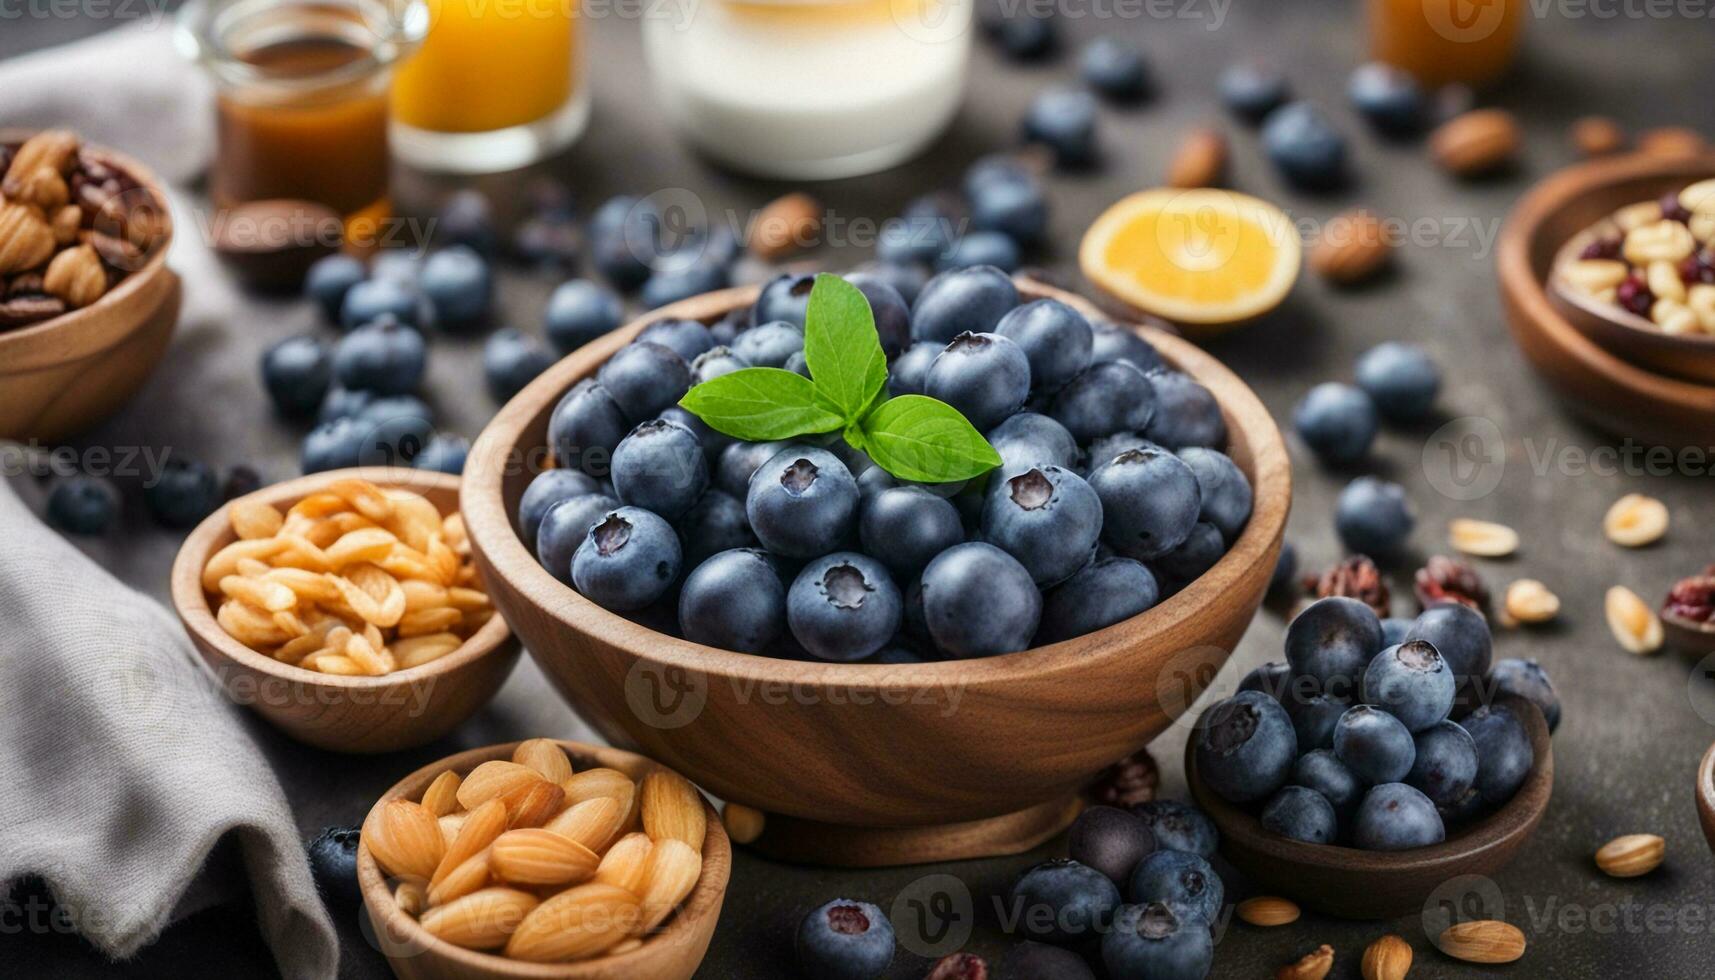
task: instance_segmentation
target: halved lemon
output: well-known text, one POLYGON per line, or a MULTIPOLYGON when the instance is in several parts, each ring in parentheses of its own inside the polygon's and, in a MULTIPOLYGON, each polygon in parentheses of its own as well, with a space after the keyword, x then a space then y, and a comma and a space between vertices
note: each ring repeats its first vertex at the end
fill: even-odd
POLYGON ((1301 264, 1301 246, 1296 227, 1278 207, 1257 198, 1227 190, 1158 188, 1133 194, 1117 202, 1095 220, 1082 239, 1079 259, 1082 272, 1096 287, 1132 307, 1185 325, 1227 325, 1249 320, 1277 306, 1292 288, 1301 264))

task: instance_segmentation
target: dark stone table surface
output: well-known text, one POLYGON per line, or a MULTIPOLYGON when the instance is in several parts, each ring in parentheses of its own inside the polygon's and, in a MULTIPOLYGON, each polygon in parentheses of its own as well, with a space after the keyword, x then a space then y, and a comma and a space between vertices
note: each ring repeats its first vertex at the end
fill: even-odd
MULTIPOLYGON (((1715 517, 1707 467, 1651 468, 1633 443, 1573 421, 1508 341, 1497 296, 1491 244, 1507 208, 1531 182, 1572 160, 1566 125, 1581 113, 1610 113, 1635 128, 1684 123, 1715 133, 1715 25, 1696 4, 1645 17, 1646 5, 1531 3, 1523 63, 1492 99, 1520 113, 1529 145, 1517 173, 1473 185, 1451 181, 1428 165, 1421 144, 1379 142, 1344 107, 1344 76, 1364 55, 1361 4, 1329 1, 1107 5, 1065 2, 1068 42, 1110 32, 1138 41, 1151 57, 1162 94, 1137 111, 1102 110, 1105 164, 1092 174, 1051 178, 1053 246, 1032 261, 1075 279, 1075 243, 1086 224, 1115 198, 1159 181, 1178 133, 1213 118, 1233 135, 1235 186, 1283 203, 1296 218, 1312 223, 1358 203, 1416 223, 1419 234, 1386 280, 1356 291, 1334 291, 1307 274, 1281 310, 1210 345, 1283 419, 1310 384, 1349 376, 1354 356, 1381 339, 1407 339, 1429 348, 1446 368, 1445 416, 1490 422, 1500 444, 1476 475, 1493 490, 1474 498, 1447 479, 1450 456, 1434 425, 1383 434, 1371 468, 1406 484, 1420 517, 1413 544, 1421 555, 1445 550, 1447 520, 1460 515, 1498 520, 1518 528, 1524 543, 1515 559, 1479 564, 1496 591, 1517 577, 1542 578, 1564 601, 1559 623, 1545 630, 1500 632, 1495 655, 1538 657, 1558 681, 1567 717, 1556 739, 1557 787, 1545 821, 1515 862, 1487 886, 1453 898, 1504 897, 1489 913, 1521 926, 1531 947, 1512 975, 1706 977, 1715 922, 1715 868, 1699 832, 1692 795, 1694 766, 1715 735, 1715 685, 1694 659, 1668 652, 1642 660, 1620 650, 1603 624, 1602 593, 1616 583, 1658 598, 1676 578, 1715 560, 1704 521, 1715 517), (1353 136, 1359 181, 1336 196, 1308 197, 1285 189, 1260 158, 1255 134, 1222 118, 1213 90, 1222 65, 1252 54, 1286 65, 1299 92, 1326 105, 1353 136), (1674 518, 1667 540, 1643 551, 1623 551, 1603 540, 1599 523, 1611 501, 1632 490, 1665 499, 1674 518), (1640 880, 1608 880, 1593 869, 1592 852, 1610 837, 1639 831, 1668 838, 1666 866, 1640 880)), ((78 444, 164 446, 220 464, 255 463, 273 480, 295 474, 298 431, 271 418, 257 386, 253 359, 262 345, 314 322, 301 306, 285 304, 264 321, 180 330, 165 366, 128 411, 78 444)), ((548 169, 567 180, 587 207, 614 193, 683 189, 716 213, 744 217, 788 186, 724 174, 684 150, 653 114, 634 22, 593 21, 594 120, 584 142, 548 169)), ((739 854, 718 935, 699 976, 721 980, 789 974, 791 929, 803 911, 837 894, 884 905, 930 874, 951 875, 974 896, 978 922, 968 947, 992 956, 1007 946, 989 902, 1021 868, 1064 849, 1057 840, 1030 856, 871 872, 793 867, 739 854)), ((304 830, 358 819, 374 796, 402 773, 458 748, 539 732, 576 737, 588 729, 543 691, 540 674, 526 660, 498 700, 443 743, 390 757, 357 759, 315 753, 256 729, 287 786, 304 830)), ((965 107, 953 129, 920 158, 883 174, 813 188, 841 218, 884 219, 921 190, 951 186, 974 157, 1012 143, 1020 115, 1035 91, 1076 75, 1073 44, 1045 65, 1011 66, 980 45, 965 107)), ((0 929, 0 973, 18 976, 264 976, 273 969, 244 908, 231 905, 189 918, 128 966, 113 967, 58 930, 0 929)), ((1266 931, 1232 922, 1218 945, 1216 976, 1260 976, 1326 942, 1337 950, 1335 977, 1356 977, 1362 948, 1386 930, 1402 934, 1417 951, 1416 978, 1482 974, 1436 953, 1418 916, 1382 923, 1341 922, 1308 913, 1296 926, 1266 931)), ((478 339, 436 343, 428 388, 446 427, 474 436, 495 407, 480 390, 478 339)), ((1340 553, 1330 526, 1334 497, 1352 474, 1328 472, 1300 457, 1289 534, 1309 568, 1329 565, 1340 553)), ((133 505, 123 535, 85 547, 137 587, 162 596, 176 537, 150 527, 133 505)), ((0 18, 0 59, 102 29, 113 21, 27 13, 0 18)), ((1217 683, 1227 689, 1251 665, 1279 657, 1283 620, 1262 612, 1217 683)), ((505 320, 536 330, 549 281, 509 274, 502 295, 505 320)), ((372 979, 388 972, 351 921, 343 921, 343 977, 372 979)), ((1153 744, 1168 794, 1182 793, 1180 726, 1153 744)), ((807 258, 836 270, 868 257, 865 246, 826 246, 807 258)), ((1408 613, 1411 560, 1391 568, 1398 611, 1408 613)), ((921 977, 927 962, 902 950, 888 976, 921 977)), ((791 751, 789 746, 756 745, 734 751, 791 751)), ((1228 894, 1248 893, 1235 873, 1228 894)))

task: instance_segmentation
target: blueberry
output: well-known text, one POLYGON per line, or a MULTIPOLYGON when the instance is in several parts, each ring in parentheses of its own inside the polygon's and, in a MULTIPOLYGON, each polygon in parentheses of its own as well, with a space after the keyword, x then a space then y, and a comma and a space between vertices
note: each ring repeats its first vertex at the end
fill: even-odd
POLYGON ((1442 817, 1444 824, 1458 823, 1473 820, 1487 813, 1490 809, 1484 801, 1480 792, 1473 785, 1465 794, 1450 804, 1437 807, 1438 812, 1442 817))
POLYGON ((1290 779, 1290 784, 1308 788, 1320 793, 1334 808, 1335 812, 1343 818, 1349 817, 1355 810, 1361 799, 1363 787, 1358 780, 1329 748, 1315 748, 1303 754, 1294 764, 1290 779))
POLYGON ((539 562, 553 575, 568 584, 572 582, 572 559, 587 536, 590 527, 621 506, 618 501, 604 493, 585 493, 562 499, 549 507, 540 522, 535 536, 536 554, 539 562))
POLYGON ((419 290, 423 259, 422 252, 403 249, 389 249, 378 252, 371 260, 370 279, 393 283, 416 294, 419 290))
POLYGON ((1091 441, 1083 456, 1086 474, 1103 464, 1126 452, 1136 450, 1162 450, 1158 445, 1134 432, 1122 431, 1099 437, 1091 441))
POLYGON ((1289 541, 1283 541, 1268 587, 1268 599, 1281 600, 1292 595, 1296 589, 1297 556, 1295 546, 1289 541))
POLYGON ((607 334, 619 326, 623 317, 623 308, 619 297, 610 290, 590 280, 574 279, 561 284, 550 295, 544 317, 545 334, 556 349, 565 354, 607 334))
POLYGON ((802 352, 804 348, 804 336, 800 329, 783 320, 761 324, 739 333, 731 347, 732 353, 750 366, 761 367, 783 368, 792 354, 802 352))
POLYGON ((575 384, 556 405, 549 422, 549 443, 559 466, 587 471, 596 475, 605 474, 612 451, 630 430, 625 414, 608 389, 595 380, 587 378, 575 384))
POLYGON ((1535 763, 1534 750, 1523 722, 1505 705, 1481 706, 1458 723, 1472 736, 1478 759, 1478 768, 1474 785, 1487 805, 1499 806, 1510 800, 1528 776, 1535 763))
POLYGON ((365 441, 372 427, 352 417, 341 417, 319 424, 306 435, 301 446, 300 466, 305 474, 359 465, 365 441))
POLYGON ((638 421, 654 418, 663 410, 679 401, 691 385, 691 366, 672 349, 650 342, 635 342, 620 349, 597 372, 597 380, 606 390, 627 418, 638 421))
POLYGON ((158 523, 171 528, 186 528, 194 526, 223 503, 218 479, 213 469, 203 462, 170 456, 159 473, 144 486, 143 498, 148 510, 158 523))
POLYGON ((881 909, 872 904, 836 898, 810 913, 801 923, 797 931, 795 947, 799 968, 804 976, 842 980, 871 980, 884 972, 894 957, 895 936, 893 928, 881 909))
POLYGON ((1153 980, 1200 980, 1208 976, 1214 959, 1213 939, 1208 922, 1199 918, 1196 910, 1172 903, 1153 902, 1146 904, 1124 904, 1115 912, 1112 929, 1101 939, 1102 960, 1111 977, 1147 977, 1153 980))
POLYGON ((694 320, 669 318, 658 320, 649 324, 637 335, 636 340, 657 343, 675 352, 688 363, 715 346, 713 338, 706 326, 694 320))
POLYGON ((361 836, 361 827, 325 827, 307 845, 310 868, 317 890, 329 905, 344 911, 355 911, 361 904, 361 891, 358 883, 356 858, 361 836))
POLYGON ((1299 750, 1304 753, 1315 749, 1331 748, 1339 719, 1352 704, 1346 699, 1318 693, 1310 694, 1301 693, 1295 684, 1279 699, 1292 720, 1299 750))
POLYGON ((966 658, 1014 652, 1028 648, 1040 622, 1042 598, 1025 567, 1001 549, 985 543, 967 542, 947 549, 931 561, 920 578, 925 625, 937 648, 949 656, 966 658))
POLYGON ((794 580, 787 597, 788 621, 794 638, 813 655, 824 660, 847 662, 864 659, 882 648, 898 630, 903 610, 900 592, 881 562, 857 552, 838 552, 809 562, 794 580))
POLYGON ((1071 470, 1077 465, 1079 453, 1076 441, 1063 425, 1044 415, 1031 412, 1019 412, 986 433, 986 440, 1002 458, 1001 473, 1012 473, 1032 466, 1049 465, 1071 470))
POLYGON ((1045 144, 1053 153, 1058 167, 1070 169, 1085 168, 1095 163, 1098 151, 1096 135, 1097 107, 1095 99, 1088 92, 1071 88, 1052 88, 1037 95, 1028 109, 1021 125, 1025 142, 1045 144))
POLYGON ((1259 123, 1289 98, 1289 86, 1284 76, 1271 67, 1253 63, 1232 65, 1223 72, 1219 81, 1220 97, 1227 108, 1242 119, 1253 124, 1259 123))
POLYGON ((899 216, 885 221, 877 232, 876 253, 880 261, 893 264, 933 265, 953 242, 958 221, 953 216, 936 213, 921 213, 899 216))
POLYGON ((1397 342, 1385 342, 1366 351, 1356 362, 1357 385, 1370 396, 1380 414, 1391 421, 1405 423, 1420 421, 1431 413, 1441 385, 1441 370, 1420 347, 1397 342))
POLYGON ((1149 825, 1159 850, 1181 851, 1207 857, 1213 856, 1217 848, 1219 835, 1214 823, 1197 807, 1174 800, 1154 800, 1133 806, 1132 810, 1149 825))
POLYGON ((1291 678, 1290 667, 1283 662, 1268 662, 1251 669, 1240 682, 1237 691, 1253 690, 1267 694, 1276 700, 1284 703, 1291 686, 1291 678))
POLYGON ((1070 950, 1042 943, 1026 941, 1014 945, 998 961, 994 975, 999 980, 1096 980, 1090 968, 1078 954, 1070 950))
POLYGON ((981 191, 970 196, 970 225, 974 232, 998 233, 1020 246, 1035 244, 1047 237, 1048 205, 1041 183, 1032 177, 1025 180, 994 181, 981 185, 981 191))
POLYGON ((522 539, 529 543, 535 541, 544 516, 553 505, 574 496, 599 492, 600 486, 594 478, 571 469, 547 469, 533 478, 520 498, 517 514, 522 539))
POLYGON ((845 281, 862 292, 870 307, 876 330, 886 356, 892 358, 911 343, 910 328, 911 321, 909 304, 898 288, 888 279, 877 273, 854 272, 845 276, 845 281))
POLYGON ((1395 617, 1381 618, 1382 638, 1383 649, 1405 643, 1414 620, 1395 617))
POLYGON ((787 446, 784 442, 737 442, 723 451, 716 464, 714 476, 716 488, 741 500, 747 499, 750 481, 756 470, 787 446))
POLYGON ((491 256, 498 250, 498 241, 493 210, 487 197, 473 188, 453 192, 443 203, 438 214, 435 228, 437 239, 444 244, 454 244, 468 248, 479 254, 491 256))
POLYGON ((1247 522, 1253 506, 1253 493, 1249 481, 1232 460, 1220 451, 1191 445, 1176 454, 1191 468, 1197 479, 1201 500, 1200 519, 1215 525, 1229 545, 1236 539, 1247 522))
POLYGON ((105 533, 114 523, 118 515, 120 503, 118 493, 106 480, 77 473, 56 482, 48 495, 45 514, 48 524, 64 532, 76 535, 99 535, 105 533))
POLYGON ((680 535, 685 567, 693 567, 715 553, 732 549, 753 547, 758 543, 750 529, 744 505, 740 500, 724 492, 711 489, 704 494, 679 521, 677 527, 680 535))
POLYGON ((1369 663, 1363 679, 1363 700, 1394 715, 1412 732, 1422 731, 1446 719, 1451 711, 1456 685, 1452 672, 1431 643, 1421 640, 1412 640, 1384 650, 1369 663))
POLYGON ((688 428, 697 436, 705 454, 705 459, 710 461, 717 460, 722 452, 737 440, 710 427, 699 418, 681 406, 674 405, 664 410, 660 415, 660 419, 675 422, 688 428))
POLYGON ((435 433, 411 459, 411 467, 422 470, 430 470, 457 475, 462 473, 466 464, 470 447, 469 440, 457 435, 435 433))
POLYGON ((1067 842, 1068 854, 1073 859, 1104 874, 1118 886, 1128 883, 1133 870, 1140 861, 1155 850, 1156 843, 1147 823, 1130 811, 1110 806, 1092 806, 1082 812, 1069 828, 1067 842))
POLYGON ((1285 783, 1297 753, 1296 736, 1290 719, 1282 705, 1261 692, 1241 692, 1209 707, 1197 722, 1195 753, 1199 777, 1224 799, 1238 803, 1264 799, 1285 783))
POLYGON ((1495 662, 1489 674, 1489 682, 1484 693, 1491 698, 1500 695, 1512 695, 1530 701, 1540 709, 1551 733, 1557 728, 1561 714, 1560 701, 1549 676, 1535 659, 1506 658, 1495 662))
POLYGON ((483 346, 483 365, 485 380, 491 397, 498 402, 508 401, 527 384, 554 363, 554 356, 533 338, 510 326, 491 334, 483 346))
POLYGON ((1138 863, 1132 874, 1126 897, 1136 903, 1164 902, 1182 904, 1209 924, 1216 922, 1224 901, 1224 886, 1222 880, 1206 859, 1199 854, 1175 850, 1158 850, 1138 863))
POLYGON ((1085 83, 1106 98, 1119 103, 1132 103, 1140 101, 1150 94, 1153 86, 1150 72, 1142 54, 1136 47, 1112 37, 1100 37, 1085 46, 1080 59, 1080 72, 1085 83))
POLYGON ((343 328, 349 331, 387 315, 402 323, 413 324, 419 321, 418 296, 412 289, 390 279, 373 278, 355 284, 346 290, 341 303, 339 320, 343 328))
POLYGON ((375 400, 375 393, 367 390, 359 389, 348 389, 336 384, 330 387, 320 404, 316 418, 317 423, 327 423, 337 419, 354 417, 375 400))
POLYGON ((1050 586, 1067 578, 1090 562, 1103 526, 1102 501, 1084 480, 1067 470, 1051 465, 1031 468, 1012 477, 994 481, 986 497, 981 520, 983 538, 1017 558, 1040 586, 1050 586))
POLYGON ((937 259, 936 269, 942 271, 981 267, 993 267, 1009 273, 1017 270, 1022 261, 1018 245, 1010 236, 998 231, 973 230, 955 240, 937 259))
POLYGON ((663 419, 656 419, 639 424, 615 449, 612 459, 611 477, 617 496, 625 505, 649 510, 670 521, 676 520, 687 512, 708 486, 708 465, 697 434, 680 423, 663 419))
POLYGON ((261 359, 261 373, 264 386, 278 411, 289 418, 312 415, 322 403, 331 385, 333 373, 331 356, 326 345, 314 336, 301 335, 284 339, 267 348, 261 359))
POLYGON ((1088 368, 1091 362, 1093 331, 1087 319, 1072 307, 1055 299, 1041 299, 1018 307, 1007 313, 996 326, 994 332, 1017 344, 1027 357, 1033 386, 1039 391, 1056 392, 1088 368))
POLYGON ((1482 678, 1489 672, 1492 654, 1492 638, 1487 621, 1480 612, 1458 603, 1445 602, 1433 604, 1418 617, 1407 636, 1407 640, 1426 640, 1436 649, 1461 683, 1482 678))
POLYGON ((962 189, 966 199, 973 200, 1002 185, 1041 185, 1032 165, 1020 155, 1012 152, 996 152, 979 157, 965 171, 962 181, 962 189))
POLYGON ((359 459, 362 465, 405 465, 411 463, 433 438, 433 413, 421 399, 406 394, 376 398, 365 405, 354 419, 363 428, 359 459))
POLYGON ((1058 46, 1058 33, 1052 16, 1030 11, 1017 11, 1008 15, 994 26, 992 33, 1002 50, 1008 57, 1018 61, 1031 61, 1043 58, 1058 46))
POLYGON ((956 408, 979 431, 994 427, 1019 410, 1029 393, 1031 378, 1029 362, 1023 350, 1011 340, 994 333, 961 333, 951 341, 932 363, 925 380, 925 393, 956 408))
POLYGON ((1150 422, 1156 407, 1156 395, 1152 381, 1139 369, 1126 361, 1109 361, 1095 364, 1072 379, 1051 401, 1048 414, 1063 425, 1081 445, 1106 435, 1124 431, 1142 431, 1150 422))
POLYGON ((337 253, 320 258, 310 266, 306 274, 304 288, 305 294, 317 304, 329 321, 338 322, 346 293, 354 286, 366 279, 368 275, 361 261, 349 254, 337 253))
POLYGON ((1439 807, 1454 805, 1465 797, 1474 784, 1479 768, 1476 744, 1470 734, 1456 722, 1442 721, 1415 734, 1415 761, 1404 782, 1420 791, 1439 807))
POLYGON ((1122 897, 1114 882, 1101 872, 1070 859, 1051 859, 1028 869, 1013 882, 1010 892, 1010 913, 1016 916, 1018 927, 1032 938, 1062 944, 1074 944, 1105 932, 1122 897))
POLYGON ((650 202, 631 196, 617 196, 603 203, 592 216, 589 223, 590 246, 594 265, 617 289, 626 292, 636 289, 649 277, 651 264, 659 252, 660 215, 650 202))
POLYGON ((686 579, 678 603, 679 622, 687 640, 709 646, 749 653, 761 653, 783 634, 786 621, 787 594, 772 563, 764 552, 747 548, 736 548, 716 553, 699 563, 686 579))
POLYGON ((1162 588, 1164 594, 1175 594, 1200 577, 1217 563, 1226 552, 1224 539, 1217 528, 1207 522, 1199 521, 1192 528, 1190 533, 1181 544, 1151 562, 1150 566, 1162 588))
POLYGON ((1088 481, 1102 502, 1104 519, 1101 538, 1119 554, 1145 561, 1161 557, 1180 545, 1190 535, 1200 511, 1200 493, 1194 472, 1181 460, 1163 449, 1127 450, 1093 470, 1088 481))
POLYGON ((423 294, 434 307, 437 323, 455 329, 467 328, 484 321, 492 310, 494 289, 492 273, 487 262, 473 249, 460 245, 440 250, 430 255, 424 263, 420 283, 423 294))
POLYGON ((577 223, 569 213, 541 213, 527 216, 517 224, 511 236, 510 253, 521 262, 545 272, 565 272, 576 268, 583 248, 583 236, 577 223))
POLYGON ((977 266, 943 272, 930 279, 914 302, 912 310, 912 339, 919 342, 930 341, 945 345, 962 333, 990 333, 1005 314, 1019 304, 1018 290, 1006 273, 994 267, 977 266))
POLYGON ((404 394, 415 390, 422 379, 426 365, 427 349, 422 335, 415 329, 389 316, 384 316, 348 332, 339 342, 333 354, 333 370, 341 385, 348 388, 368 389, 381 395, 404 394))
MULTIPOLYGON (((847 275, 847 280, 864 291, 874 307, 877 299, 863 286, 860 280, 867 279, 887 284, 895 290, 906 305, 903 343, 909 343, 909 308, 928 280, 928 274, 921 264, 880 261, 874 261, 862 264, 847 275)), ((877 310, 878 330, 884 314, 877 310)), ((883 333, 884 347, 888 341, 888 335, 883 333)))
POLYGON ((924 394, 928 370, 945 346, 942 342, 920 342, 909 347, 890 365, 888 383, 889 395, 893 397, 909 394, 924 394))
POLYGON ((931 658, 925 656, 908 646, 900 644, 894 644, 885 647, 866 662, 881 664, 895 665, 925 663, 933 662, 931 658))
POLYGON ((1343 185, 1347 181, 1346 141, 1316 106, 1306 102, 1293 102, 1269 112, 1262 129, 1263 148, 1274 166, 1289 183, 1304 190, 1315 191, 1329 190, 1343 185))
POLYGON ((1385 135, 1396 137, 1411 135, 1422 129, 1427 117, 1425 94, 1413 76, 1398 68, 1380 62, 1371 62, 1359 66, 1350 77, 1347 90, 1350 101, 1375 129, 1385 135))
POLYGON ((854 526, 859 496, 857 486, 848 469, 833 453, 801 444, 782 450, 759 467, 749 482, 745 505, 753 532, 770 552, 794 558, 810 558, 834 552, 854 526))
POLYGON ((1094 323, 1092 327, 1091 362, 1127 361, 1147 374, 1165 367, 1160 355, 1149 343, 1132 331, 1106 323, 1094 323))
POLYGON ((798 274, 786 273, 777 276, 764 285, 751 309, 749 324, 753 326, 776 322, 784 322, 802 331, 805 323, 809 300, 815 284, 815 274, 798 274))
POLYGON ((1180 372, 1162 369, 1148 374, 1154 393, 1154 411, 1147 426, 1140 430, 1148 439, 1175 451, 1188 447, 1219 447, 1225 445, 1227 438, 1225 423, 1218 404, 1211 392, 1199 382, 1180 372))
POLYGON ((692 384, 699 384, 752 366, 748 361, 734 353, 728 346, 716 346, 698 356, 691 364, 692 384))
POLYGON ((677 537, 666 521, 652 512, 635 507, 621 507, 610 511, 590 528, 571 561, 573 584, 580 593, 610 610, 640 610, 665 594, 679 574, 682 554, 677 537))
POLYGON ((1361 849, 1385 851, 1405 850, 1440 843, 1446 838, 1444 824, 1433 803, 1419 791, 1403 783, 1391 782, 1371 788, 1360 805, 1353 823, 1353 844, 1361 849))
POLYGON ((1401 485, 1370 476, 1356 478, 1344 488, 1337 501, 1335 527, 1347 549, 1353 552, 1385 560, 1400 554, 1415 523, 1415 515, 1401 485))
POLYGON ((895 486, 864 496, 861 501, 858 528, 863 550, 883 562, 892 574, 902 580, 914 577, 939 553, 963 541, 964 531, 957 510, 946 500, 920 487, 912 486, 895 486))
POLYGON ((731 284, 730 268, 710 261, 699 261, 691 263, 672 263, 653 272, 643 284, 638 298, 641 305, 649 309, 658 308, 706 293, 728 288, 731 284))
POLYGON ((1368 453, 1379 426, 1375 404, 1365 392, 1353 386, 1335 382, 1326 382, 1313 387, 1294 409, 1293 421, 1300 438, 1322 461, 1330 463, 1350 463, 1361 459, 1368 453))
POLYGON ((1265 805, 1260 816, 1260 822, 1264 830, 1293 840, 1317 844, 1331 844, 1337 839, 1339 830, 1337 814, 1331 802, 1316 790, 1296 785, 1288 785, 1281 788, 1265 805))
POLYGON ((1349 709, 1341 716, 1335 729, 1333 748, 1336 756, 1360 780, 1371 785, 1401 781, 1409 773, 1415 760, 1415 747, 1410 731, 1397 718, 1377 707, 1360 704, 1349 709))
POLYGON ((1292 620, 1285 639, 1285 653, 1295 675, 1311 678, 1319 691, 1344 697, 1355 696, 1365 667, 1381 648, 1380 623, 1373 610, 1360 601, 1345 597, 1327 597, 1314 602, 1292 620))
POLYGON ((1122 557, 1103 557, 1095 560, 1045 595, 1041 627, 1037 639, 1038 644, 1054 643, 1091 633, 1140 614, 1155 605, 1161 593, 1154 574, 1140 562, 1122 557))
POLYGON ((800 351, 792 354, 788 359, 783 367, 786 370, 809 379, 811 375, 807 362, 807 357, 800 351))

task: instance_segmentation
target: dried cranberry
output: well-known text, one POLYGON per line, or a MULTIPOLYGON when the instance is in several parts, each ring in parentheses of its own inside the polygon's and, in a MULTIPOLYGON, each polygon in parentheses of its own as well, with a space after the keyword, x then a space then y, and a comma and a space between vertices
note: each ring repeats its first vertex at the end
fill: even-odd
POLYGON ((1353 598, 1366 603, 1381 619, 1390 616, 1390 590, 1379 569, 1371 558, 1363 555, 1353 555, 1323 574, 1306 576, 1304 582, 1305 590, 1318 599, 1336 596, 1353 598))
POLYGON ((1621 307, 1639 316, 1648 317, 1654 302, 1654 298, 1640 273, 1634 272, 1617 287, 1616 300, 1621 307))
POLYGON ((1608 236, 1591 241, 1582 250, 1579 256, 1580 260, 1616 260, 1620 258, 1623 242, 1619 236, 1608 236))
POLYGON ((1426 608, 1437 602, 1450 601, 1462 604, 1485 613, 1490 601, 1489 591, 1474 569, 1465 562, 1437 554, 1429 558, 1424 568, 1418 570, 1414 577, 1414 592, 1421 606, 1426 608))
POLYGON ((1143 749, 1109 766, 1086 790, 1087 795, 1099 804, 1118 807, 1128 807, 1152 801, 1156 798, 1159 781, 1158 767, 1147 749, 1143 749))
POLYGON ((1688 577, 1676 583, 1670 591, 1663 605, 1663 614, 1683 621, 1706 623, 1715 622, 1715 567, 1705 569, 1702 575, 1688 577))
POLYGON ((1679 266, 1680 277, 1688 285, 1702 283, 1715 284, 1715 255, 1705 249, 1686 257, 1679 266))
POLYGON ((1662 196, 1659 203, 1663 218, 1688 224, 1691 216, 1690 212, 1679 202, 1678 192, 1670 191, 1662 196))
POLYGON ((961 952, 948 955, 935 963, 925 980, 988 980, 989 972, 986 962, 975 954, 961 952))

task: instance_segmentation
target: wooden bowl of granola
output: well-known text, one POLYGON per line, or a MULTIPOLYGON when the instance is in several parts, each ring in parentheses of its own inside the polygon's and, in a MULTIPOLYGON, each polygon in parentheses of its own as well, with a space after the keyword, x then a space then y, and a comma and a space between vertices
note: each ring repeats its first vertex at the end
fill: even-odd
POLYGON ((174 231, 161 183, 144 167, 125 155, 91 145, 78 148, 26 152, 26 133, 0 131, 0 159, 8 163, 0 192, 0 439, 58 441, 95 425, 127 401, 150 375, 165 351, 179 316, 181 280, 165 264, 174 231), (26 180, 21 171, 44 159, 60 182, 26 180), (60 202, 62 193, 68 196, 53 212, 65 224, 57 236, 46 209, 60 202), (41 234, 46 227, 53 252, 44 255, 41 234))
MULTIPOLYGON (((393 883, 385 876, 366 844, 360 844, 357 856, 358 880, 367 914, 379 946, 397 976, 405 980, 624 980, 641 977, 657 980, 689 980, 705 955, 720 915, 731 870, 731 845, 719 818, 707 801, 702 800, 706 825, 698 883, 664 925, 631 948, 591 959, 564 963, 540 963, 509 959, 497 953, 463 948, 436 937, 397 903, 393 883)), ((400 781, 378 799, 372 814, 393 798, 421 801, 430 784, 446 770, 465 775, 483 762, 512 759, 519 742, 469 750, 425 766, 400 781)), ((617 770, 637 780, 661 766, 643 756, 609 747, 559 740, 578 773, 597 767, 617 770)))
POLYGON ((460 490, 456 475, 404 468, 361 468, 317 473, 269 486, 238 499, 208 517, 184 539, 170 575, 173 603, 197 651, 229 697, 248 706, 296 740, 331 751, 354 753, 388 752, 423 745, 449 732, 492 698, 518 661, 519 644, 500 615, 492 615, 452 650, 439 652, 428 662, 375 675, 339 675, 293 665, 241 642, 221 624, 207 584, 209 560, 239 539, 231 520, 232 509, 254 501, 283 511, 339 481, 357 477, 384 489, 404 489, 427 499, 442 515, 457 515, 460 490))

